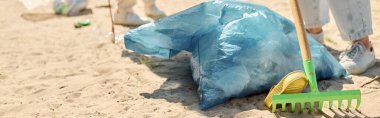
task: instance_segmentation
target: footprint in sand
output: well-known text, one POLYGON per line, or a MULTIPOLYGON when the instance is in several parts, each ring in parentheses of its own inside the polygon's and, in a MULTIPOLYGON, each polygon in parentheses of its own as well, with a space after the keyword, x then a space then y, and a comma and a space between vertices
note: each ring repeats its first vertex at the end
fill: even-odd
POLYGON ((15 93, 20 94, 24 94, 29 93, 35 89, 35 87, 33 86, 25 86, 21 88, 15 90, 15 93))
POLYGON ((33 94, 37 94, 41 92, 47 90, 45 89, 40 89, 38 90, 33 92, 33 94))
POLYGON ((28 85, 24 86, 21 88, 15 90, 14 92, 17 94, 21 94, 32 95, 40 93, 46 90, 45 87, 46 89, 47 85, 42 84, 40 85, 28 85))
POLYGON ((80 97, 82 93, 74 93, 72 94, 71 94, 65 97, 65 98, 67 101, 68 102, 74 102, 74 98, 75 99, 80 97))
POLYGON ((6 79, 6 76, 0 73, 0 80, 5 79, 6 79))

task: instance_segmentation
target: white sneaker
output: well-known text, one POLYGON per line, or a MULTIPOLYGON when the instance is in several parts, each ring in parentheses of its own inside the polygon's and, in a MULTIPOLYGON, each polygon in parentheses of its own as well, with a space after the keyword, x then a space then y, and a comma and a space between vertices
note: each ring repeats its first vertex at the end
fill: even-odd
POLYGON ((146 2, 145 7, 145 14, 149 17, 150 17, 154 19, 159 19, 166 16, 164 12, 158 8, 155 4, 147 4, 146 2))
POLYGON ((315 39, 322 44, 324 44, 324 32, 320 32, 322 33, 316 34, 309 33, 310 35, 311 36, 315 39))
POLYGON ((123 25, 136 26, 145 24, 149 22, 150 21, 142 20, 137 14, 133 13, 128 13, 124 14, 116 13, 115 16, 115 24, 123 25))
POLYGON ((340 63, 350 74, 354 74, 355 75, 360 74, 364 72, 369 68, 375 64, 375 53, 373 48, 372 47, 371 51, 367 50, 364 45, 360 42, 356 42, 356 43, 352 45, 350 49, 342 53, 341 54, 339 58, 340 58, 340 63))

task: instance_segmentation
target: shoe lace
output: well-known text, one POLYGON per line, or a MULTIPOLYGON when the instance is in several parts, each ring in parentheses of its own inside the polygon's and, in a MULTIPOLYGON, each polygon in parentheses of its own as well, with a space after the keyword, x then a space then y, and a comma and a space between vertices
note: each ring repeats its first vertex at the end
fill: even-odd
POLYGON ((353 60, 354 59, 357 57, 358 57, 358 55, 360 52, 361 48, 358 46, 361 44, 354 44, 354 46, 353 44, 349 50, 347 50, 346 55, 348 58, 353 60))

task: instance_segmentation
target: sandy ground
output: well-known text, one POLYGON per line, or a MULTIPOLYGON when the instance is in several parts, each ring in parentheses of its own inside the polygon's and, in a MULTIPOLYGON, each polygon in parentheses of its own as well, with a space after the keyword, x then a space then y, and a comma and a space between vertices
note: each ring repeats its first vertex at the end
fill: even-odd
MULTIPOLYGON (((354 111, 347 112, 336 109, 332 110, 326 109, 319 113, 270 113, 264 106, 262 102, 267 93, 231 100, 226 103, 205 111, 200 111, 198 107, 198 97, 195 84, 192 80, 189 65, 188 54, 182 54, 171 60, 165 60, 153 59, 149 62, 147 58, 123 50, 122 45, 115 45, 110 42, 108 33, 110 29, 110 23, 106 0, 91 0, 88 11, 83 15, 72 17, 55 16, 50 10, 42 9, 31 11, 26 10, 18 0, 0 0, 0 111, 0 116, 5 118, 12 117, 100 117, 186 117, 190 118, 201 117, 235 117, 239 118, 254 117, 366 117, 380 117, 380 79, 370 82, 375 76, 380 75, 380 62, 378 58, 376 65, 365 73, 348 80, 332 80, 319 82, 321 90, 361 89, 362 97, 361 113, 354 111), (91 26, 74 30, 73 23, 87 18, 92 20, 91 26)), ((335 55, 344 50, 349 44, 340 40, 339 33, 333 21, 325 28, 327 44, 335 55)), ((202 2, 201 0, 165 0, 158 0, 158 5, 168 14, 172 14, 202 2)), ((374 33, 371 38, 377 52, 375 56, 380 57, 380 6, 380 0, 371 0, 372 4, 374 33)), ((249 0, 266 6, 289 18, 292 17, 286 0, 249 0)), ((121 34, 133 28, 133 27, 116 26, 117 32, 121 34)), ((142 4, 140 0, 135 8, 138 13, 143 15, 142 4)))

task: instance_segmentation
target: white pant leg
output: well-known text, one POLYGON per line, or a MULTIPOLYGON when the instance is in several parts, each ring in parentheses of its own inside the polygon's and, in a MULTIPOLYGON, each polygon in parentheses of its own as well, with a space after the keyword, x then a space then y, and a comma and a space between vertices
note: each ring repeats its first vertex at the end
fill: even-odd
POLYGON ((304 21, 305 27, 306 28, 312 28, 321 27, 329 22, 329 9, 326 0, 298 0, 301 12, 302 17, 304 21))
POLYGON ((118 0, 118 6, 117 13, 122 14, 132 13, 133 11, 133 9, 132 9, 135 4, 136 4, 136 0, 118 0))
POLYGON ((156 6, 156 0, 142 0, 144 3, 145 14, 150 17, 154 19, 159 19, 166 16, 165 13, 156 6))
POLYGON ((371 11, 370 0, 328 0, 332 12, 335 20, 343 39, 346 40, 350 41, 354 40, 358 40, 363 37, 366 36, 373 34, 372 26, 371 11))
POLYGON ((150 5, 148 6, 155 5, 155 1, 157 0, 141 0, 143 1, 145 5, 150 5))

